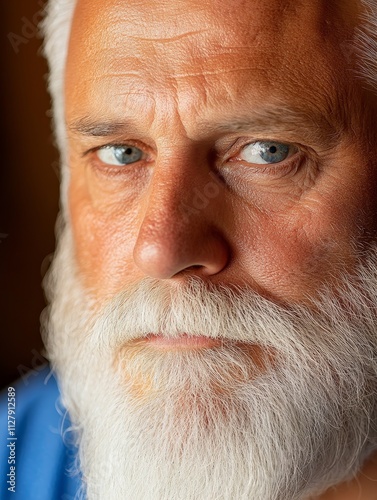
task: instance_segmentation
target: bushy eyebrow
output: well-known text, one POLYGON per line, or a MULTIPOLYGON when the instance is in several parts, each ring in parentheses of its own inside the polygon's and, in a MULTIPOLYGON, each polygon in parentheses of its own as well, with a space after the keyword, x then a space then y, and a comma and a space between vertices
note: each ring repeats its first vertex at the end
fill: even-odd
POLYGON ((127 130, 136 128, 131 120, 114 121, 110 120, 99 121, 89 117, 85 117, 74 121, 68 125, 68 131, 77 134, 94 137, 108 137, 121 135, 123 133, 127 130))
MULTIPOLYGON (((285 107, 275 107, 262 109, 239 115, 226 117, 217 122, 201 120, 196 123, 199 134, 206 136, 214 134, 241 133, 254 134, 259 137, 263 136, 267 139, 274 137, 302 137, 306 143, 320 146, 326 150, 339 140, 340 131, 321 114, 312 113, 285 107)), ((98 120, 89 116, 85 116, 68 124, 68 132, 85 136, 103 138, 129 136, 133 134, 141 135, 134 120, 129 119, 115 120, 98 120)))
POLYGON ((199 125, 203 132, 210 131, 214 131, 220 133, 239 132, 252 133, 260 136, 265 134, 267 139, 269 134, 279 136, 279 135, 306 138, 308 143, 320 145, 325 148, 329 148, 339 140, 341 130, 327 120, 325 116, 321 114, 284 107, 276 107, 257 110, 253 110, 253 112, 228 118, 220 122, 215 124, 203 121, 199 125))

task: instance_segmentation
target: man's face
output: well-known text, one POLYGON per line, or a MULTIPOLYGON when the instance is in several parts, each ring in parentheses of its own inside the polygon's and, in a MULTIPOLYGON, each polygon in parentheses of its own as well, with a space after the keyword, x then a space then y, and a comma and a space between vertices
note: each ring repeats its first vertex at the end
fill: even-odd
POLYGON ((147 277, 168 280, 173 288, 193 274, 213 283, 237 284, 248 283, 261 294, 284 302, 302 301, 335 273, 338 265, 353 262, 352 239, 374 229, 370 221, 376 177, 372 145, 375 140, 360 87, 350 73, 347 41, 351 40, 356 16, 350 7, 328 7, 328 2, 266 1, 101 2, 101 7, 86 0, 79 0, 73 26, 66 81, 66 119, 68 124, 71 180, 69 198, 79 268, 86 285, 99 297, 112 296, 125 286, 147 277))
POLYGON ((258 500, 303 500, 354 474, 375 444, 375 432, 369 425, 376 415, 375 317, 369 313, 377 288, 377 280, 364 258, 358 279, 351 276, 360 262, 359 249, 374 241, 375 139, 374 106, 351 71, 353 59, 350 43, 357 20, 357 8, 318 1, 239 0, 219 1, 79 1, 74 17, 66 73, 66 114, 69 160, 68 221, 53 269, 53 295, 48 351, 62 383, 63 397, 79 432, 82 464, 90 498, 143 498, 254 498, 258 500))

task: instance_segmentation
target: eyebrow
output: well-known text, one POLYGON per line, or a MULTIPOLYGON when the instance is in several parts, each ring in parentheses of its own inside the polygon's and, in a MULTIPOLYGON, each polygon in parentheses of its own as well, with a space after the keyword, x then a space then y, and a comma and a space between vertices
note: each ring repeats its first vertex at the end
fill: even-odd
POLYGON ((268 134, 277 135, 284 134, 285 136, 302 137, 315 144, 329 147, 339 140, 340 130, 322 114, 285 107, 272 107, 253 111, 244 115, 226 119, 220 123, 214 125, 204 121, 200 124, 203 131, 210 130, 214 130, 219 133, 224 132, 250 132, 260 135, 264 135, 268 138, 268 134))
MULTIPOLYGON (((339 132, 333 124, 329 122, 323 114, 309 112, 286 107, 272 107, 253 111, 247 114, 228 117, 218 122, 199 120, 197 123, 199 131, 203 134, 210 134, 217 133, 221 134, 238 132, 242 132, 260 135, 264 135, 266 139, 274 135, 278 136, 282 134, 287 137, 301 137, 310 143, 328 148, 339 140, 339 132)), ((85 116, 68 124, 68 130, 73 133, 84 136, 104 138, 109 137, 120 137, 125 134, 140 134, 134 120, 124 118, 120 121, 114 120, 97 120, 89 116, 85 116)))
POLYGON ((115 121, 111 120, 98 121, 89 117, 85 117, 74 121, 68 125, 68 130, 76 134, 94 137, 107 137, 120 135, 126 131, 126 130, 135 129, 134 123, 130 120, 115 121))

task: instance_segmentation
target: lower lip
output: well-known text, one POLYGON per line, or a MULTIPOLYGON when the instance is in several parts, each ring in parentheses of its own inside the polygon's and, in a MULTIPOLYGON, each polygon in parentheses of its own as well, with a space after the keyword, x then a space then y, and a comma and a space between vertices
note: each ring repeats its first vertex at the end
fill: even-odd
POLYGON ((160 348, 167 349, 189 349, 210 348, 217 347, 221 345, 221 341, 218 339, 209 338, 204 336, 192 336, 185 334, 183 334, 177 337, 171 338, 166 337, 160 334, 156 335, 152 334, 147 336, 146 341, 149 345, 160 348))

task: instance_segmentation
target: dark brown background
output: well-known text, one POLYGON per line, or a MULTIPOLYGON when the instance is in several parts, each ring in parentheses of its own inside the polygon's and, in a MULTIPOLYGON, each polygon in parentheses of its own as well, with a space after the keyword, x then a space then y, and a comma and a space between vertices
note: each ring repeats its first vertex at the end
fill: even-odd
POLYGON ((37 354, 43 350, 40 338, 39 315, 45 304, 41 283, 42 276, 48 261, 47 257, 54 249, 54 224, 58 207, 57 153, 53 145, 49 115, 50 101, 45 89, 47 66, 41 54, 41 39, 36 36, 34 26, 41 16, 42 0, 22 0, 0 1, 2 49, 1 54, 1 127, 0 200, 0 388, 40 362, 37 354), (14 40, 12 47, 9 36, 14 40))

